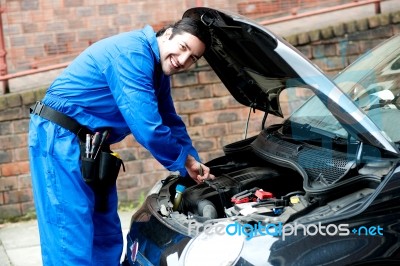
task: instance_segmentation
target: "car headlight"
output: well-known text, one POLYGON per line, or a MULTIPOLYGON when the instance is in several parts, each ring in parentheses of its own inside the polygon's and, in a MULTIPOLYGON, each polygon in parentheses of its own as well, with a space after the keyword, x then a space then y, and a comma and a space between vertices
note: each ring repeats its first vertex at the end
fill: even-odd
MULTIPOLYGON (((229 235, 224 232, 218 231, 218 226, 214 225, 201 233, 190 242, 186 248, 187 250, 183 258, 183 265, 188 266, 201 264, 202 265, 234 265, 238 260, 245 241, 243 236, 229 235)), ((220 223, 216 225, 222 224, 220 223)))

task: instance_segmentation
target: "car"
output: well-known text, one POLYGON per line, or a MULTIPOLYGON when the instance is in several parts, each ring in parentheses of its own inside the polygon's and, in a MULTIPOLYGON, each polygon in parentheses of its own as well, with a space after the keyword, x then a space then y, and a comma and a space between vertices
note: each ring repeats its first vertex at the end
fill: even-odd
POLYGON ((334 77, 330 78, 286 41, 256 23, 236 14, 209 8, 198 7, 187 10, 183 16, 201 19, 209 28, 214 42, 204 57, 225 86, 239 103, 264 112, 261 130, 258 134, 224 146, 223 155, 206 163, 217 179, 198 184, 191 179, 172 174, 154 186, 141 207, 133 214, 127 238, 127 252, 123 265, 375 265, 382 263, 399 263, 400 251, 399 231, 400 227, 400 129, 400 35, 393 36, 355 61, 334 77), (266 115, 281 117, 282 122, 264 126, 266 115))

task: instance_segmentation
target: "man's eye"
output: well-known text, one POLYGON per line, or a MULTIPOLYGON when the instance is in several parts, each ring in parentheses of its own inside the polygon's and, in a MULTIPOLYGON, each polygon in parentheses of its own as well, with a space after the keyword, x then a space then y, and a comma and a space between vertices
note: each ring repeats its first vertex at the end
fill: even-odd
POLYGON ((192 61, 195 62, 199 59, 198 58, 194 56, 191 56, 192 61))
POLYGON ((186 48, 186 46, 185 46, 181 44, 180 43, 180 48, 181 50, 185 50, 186 48))

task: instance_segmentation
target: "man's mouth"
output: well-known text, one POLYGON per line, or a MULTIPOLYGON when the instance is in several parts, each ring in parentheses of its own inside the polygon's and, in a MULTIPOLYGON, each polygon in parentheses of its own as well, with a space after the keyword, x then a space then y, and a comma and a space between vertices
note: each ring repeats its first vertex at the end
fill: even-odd
POLYGON ((171 56, 170 57, 170 61, 173 68, 178 69, 180 68, 180 64, 171 56))

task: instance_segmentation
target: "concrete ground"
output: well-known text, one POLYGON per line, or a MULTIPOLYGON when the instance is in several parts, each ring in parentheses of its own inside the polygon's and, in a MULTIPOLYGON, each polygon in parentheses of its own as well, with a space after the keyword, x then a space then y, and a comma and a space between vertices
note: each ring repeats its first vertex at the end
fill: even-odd
MULTIPOLYGON (((38 229, 37 220, 30 220, 32 221, 27 221, 15 223, 0 224, 0 266, 38 266, 42 265, 40 245, 38 229)), ((124 238, 124 250, 121 259, 124 257, 126 245, 126 240, 125 238, 129 230, 130 221, 133 211, 124 211, 119 212, 124 238)))

